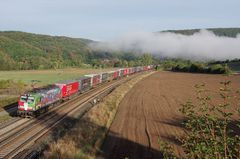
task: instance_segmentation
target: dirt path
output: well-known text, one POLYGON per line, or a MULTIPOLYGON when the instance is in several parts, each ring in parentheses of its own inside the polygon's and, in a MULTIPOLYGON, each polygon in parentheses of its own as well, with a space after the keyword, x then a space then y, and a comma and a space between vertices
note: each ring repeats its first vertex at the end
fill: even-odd
POLYGON ((184 134, 181 124, 183 117, 179 112, 180 104, 184 103, 195 95, 194 85, 205 82, 210 90, 216 90, 220 87, 219 82, 226 80, 231 80, 233 88, 240 88, 240 76, 227 77, 220 75, 190 74, 184 73, 159 72, 146 78, 134 86, 127 94, 119 106, 118 112, 112 124, 108 135, 102 147, 102 154, 99 155, 99 158, 117 159, 122 159, 127 158, 131 159, 150 158, 161 158, 162 156, 161 152, 159 152, 159 148, 158 139, 161 138, 161 140, 168 141, 173 144, 176 154, 179 156, 183 155, 183 151, 180 146, 176 138, 184 134))

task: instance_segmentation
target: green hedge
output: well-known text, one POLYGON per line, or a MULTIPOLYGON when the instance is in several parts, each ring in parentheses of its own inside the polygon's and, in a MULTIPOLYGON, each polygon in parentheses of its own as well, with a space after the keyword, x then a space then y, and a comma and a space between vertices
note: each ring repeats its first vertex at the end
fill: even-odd
POLYGON ((218 74, 229 74, 231 71, 227 65, 216 64, 209 66, 202 63, 195 63, 187 64, 179 63, 181 64, 176 64, 174 67, 173 65, 171 70, 177 72, 186 72, 197 73, 201 73, 218 74))

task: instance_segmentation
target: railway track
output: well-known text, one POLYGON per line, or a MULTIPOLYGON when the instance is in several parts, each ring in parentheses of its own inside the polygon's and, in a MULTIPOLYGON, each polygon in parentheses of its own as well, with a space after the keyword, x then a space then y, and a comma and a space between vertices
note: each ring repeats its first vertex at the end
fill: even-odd
MULTIPOLYGON (((1 142, 1 137, 2 139, 4 135, 15 131, 21 127, 22 127, 27 124, 31 124, 33 122, 34 118, 30 122, 30 118, 24 118, 16 117, 7 122, 0 125, 0 144, 1 142), (26 120, 29 120, 27 123, 26 120)), ((70 100, 58 105, 55 105, 54 107, 44 114, 35 119, 40 120, 46 116, 47 116, 52 112, 60 108, 62 108, 62 109, 66 106, 72 103, 73 103, 78 100, 84 96, 87 96, 93 92, 97 89, 99 89, 104 87, 109 84, 107 83, 105 83, 101 85, 95 88, 95 89, 91 89, 86 92, 85 93, 75 97, 70 100)))
MULTIPOLYGON (((14 118, 10 120, 9 120, 6 122, 1 123, 0 126, 0 133, 1 131, 2 130, 10 125, 11 125, 16 122, 22 119, 18 117, 17 117, 15 118, 14 118)), ((1 132, 0 134, 1 136, 1 132)))
MULTIPOLYGON (((13 157, 30 146, 36 141, 65 119, 70 116, 82 109, 86 108, 88 107, 83 107, 87 105, 90 110, 89 105, 91 105, 91 107, 96 104, 99 99, 99 95, 101 95, 109 91, 109 92, 121 84, 133 78, 138 75, 134 75, 127 78, 121 79, 121 80, 110 83, 105 84, 95 89, 91 90, 87 93, 76 97, 74 99, 70 100, 63 104, 42 115, 35 119, 30 119, 26 118, 18 120, 19 124, 15 125, 12 129, 6 129, 6 131, 0 131, 0 158, 11 158, 13 157)), ((11 127, 11 123, 10 125, 7 127, 11 127)))

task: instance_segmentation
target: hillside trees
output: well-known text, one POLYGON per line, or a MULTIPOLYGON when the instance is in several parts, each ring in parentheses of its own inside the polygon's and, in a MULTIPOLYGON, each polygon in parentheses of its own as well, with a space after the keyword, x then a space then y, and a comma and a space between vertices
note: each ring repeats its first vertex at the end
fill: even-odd
POLYGON ((140 59, 142 64, 143 65, 151 65, 153 62, 153 58, 151 54, 149 53, 145 53, 145 55, 144 53, 140 59))
POLYGON ((151 55, 147 54, 142 55, 131 52, 110 52, 98 50, 93 50, 88 46, 92 41, 84 39, 80 39, 64 37, 58 37, 54 36, 42 35, 20 32, 0 32, 0 55, 1 59, 0 70, 18 70, 41 69, 58 69, 66 67, 76 67, 91 66, 96 68, 101 67, 124 67, 142 65, 148 64, 152 63, 151 55))
POLYGON ((11 70, 16 63, 15 64, 14 60, 12 60, 9 56, 5 54, 0 50, 0 68, 4 70, 11 70))
POLYGON ((166 70, 169 70, 177 72, 183 72, 198 73, 202 73, 219 74, 227 74, 231 73, 231 70, 227 64, 210 64, 203 62, 199 62, 186 60, 178 59, 173 59, 171 60, 164 60, 166 61, 162 62, 161 67, 166 70))

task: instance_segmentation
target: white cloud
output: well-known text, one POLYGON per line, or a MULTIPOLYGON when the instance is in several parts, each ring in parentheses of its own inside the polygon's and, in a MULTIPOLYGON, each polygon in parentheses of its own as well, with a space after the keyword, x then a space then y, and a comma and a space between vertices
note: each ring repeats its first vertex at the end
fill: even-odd
POLYGON ((229 59, 240 58, 240 35, 237 36, 237 38, 225 37, 220 37, 209 31, 205 30, 201 30, 201 31, 189 36, 167 32, 156 33, 140 32, 126 34, 113 40, 91 45, 93 48, 111 51, 133 51, 141 53, 148 52, 157 55, 166 57, 177 58, 181 58, 199 60, 224 60, 229 59))

